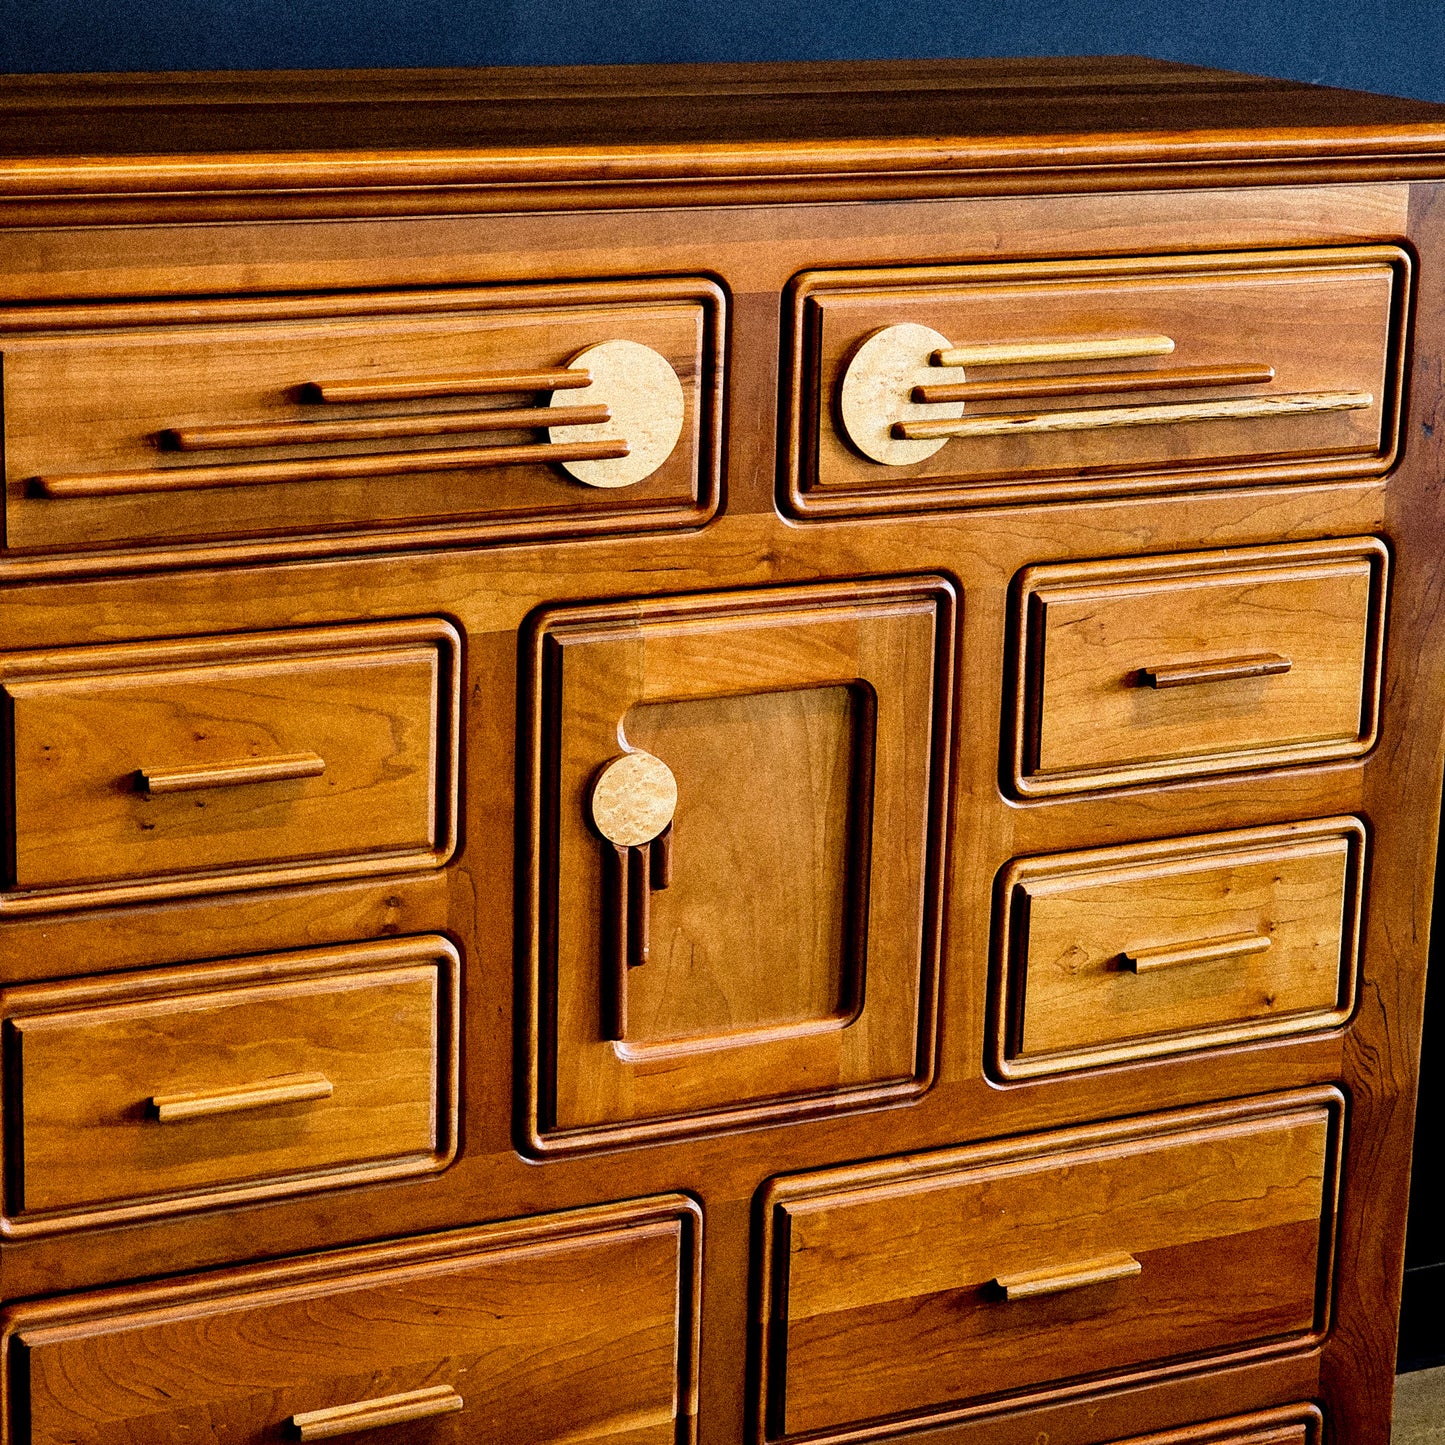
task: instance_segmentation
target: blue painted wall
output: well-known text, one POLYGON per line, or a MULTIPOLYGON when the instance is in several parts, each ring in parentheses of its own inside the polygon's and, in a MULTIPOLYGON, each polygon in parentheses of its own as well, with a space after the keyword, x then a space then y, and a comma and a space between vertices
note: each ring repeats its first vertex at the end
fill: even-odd
POLYGON ((455 65, 1134 53, 1445 101, 1445 0, 1078 0, 736 0, 0 0, 0 71, 139 70, 448 66, 455 65))

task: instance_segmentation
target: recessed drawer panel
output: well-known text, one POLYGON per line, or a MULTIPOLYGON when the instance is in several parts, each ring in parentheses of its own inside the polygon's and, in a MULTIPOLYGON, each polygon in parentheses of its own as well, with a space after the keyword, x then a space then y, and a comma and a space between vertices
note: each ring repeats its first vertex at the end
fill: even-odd
POLYGON ((1373 745, 1377 718, 1387 556, 1384 545, 1369 538, 1028 568, 1019 578, 1018 647, 1020 662, 1014 747, 1015 783, 1023 794, 1053 793, 1362 755, 1373 745))
POLYGON ((1353 1009, 1365 831, 1360 821, 1348 817, 1022 860, 1010 865, 1001 884, 1001 1002, 994 1041, 996 1067, 1004 1077, 1023 1077, 1267 1036, 1339 1026, 1353 1009))
POLYGON ((801 513, 827 514, 909 510, 1227 485, 1249 480, 1383 473, 1397 448, 1401 318, 1410 283, 1410 259, 1395 247, 1368 247, 1223 256, 1140 258, 806 273, 794 282, 795 357, 790 502, 801 513))
POLYGON ((457 955, 441 938, 420 938, 269 957, 258 961, 112 975, 104 981, 18 987, 3 994, 6 1062, 11 1098, 6 1128, 7 1224, 13 1234, 109 1219, 136 1217, 344 1183, 436 1171, 449 1161, 455 1149, 457 955))
POLYGON ((712 282, 660 280, 326 297, 112 304, 2 312, 6 546, 21 550, 371 534, 401 527, 500 539, 697 525, 717 503, 717 390, 721 383, 722 295, 712 282))
POLYGON ((761 1258, 767 1262, 762 1367, 765 1432, 772 1438, 843 1429, 879 1419, 933 1418, 985 1398, 1012 1405, 1035 1388, 1084 1391, 1104 1379, 1156 1377, 1188 1361, 1308 1347, 1326 1329, 1342 1097, 1330 1088, 1241 1103, 786 1178, 768 1186, 761 1258))
POLYGON ((664 1197, 133 1288, 12 1307, 6 1317, 7 1360, 19 1397, 5 1424, 4 1445, 170 1445, 189 1438, 238 1445, 348 1437, 392 1425, 367 1439, 449 1445, 507 1439, 546 1445, 678 1445, 694 1438, 693 1370, 700 1217, 691 1200, 664 1197))
POLYGON ((0 658, 0 688, 8 705, 13 798, 10 876, 0 911, 35 911, 285 882, 438 866, 454 847, 459 638, 448 623, 421 621, 13 654, 0 658))

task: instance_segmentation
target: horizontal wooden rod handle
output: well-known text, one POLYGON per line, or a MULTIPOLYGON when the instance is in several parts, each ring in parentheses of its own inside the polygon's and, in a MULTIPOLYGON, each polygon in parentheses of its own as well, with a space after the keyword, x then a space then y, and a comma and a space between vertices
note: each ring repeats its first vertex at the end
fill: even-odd
POLYGON ((579 389, 590 385, 592 379, 589 371, 566 368, 547 368, 512 372, 450 374, 405 378, 337 378, 304 382, 297 390, 302 400, 323 403, 345 403, 419 400, 451 396, 503 394, 507 393, 579 389))
POLYGON ((1146 371, 1124 371, 918 385, 912 389, 911 401, 923 404, 996 400, 1024 400, 1028 398, 1085 395, 1208 387, 1269 384, 1275 377, 1274 367, 1262 364, 1181 367, 1146 371))
POLYGON ((138 789, 153 796, 239 785, 292 780, 320 776, 325 772, 325 760, 317 754, 310 752, 261 758, 250 758, 179 767, 142 767, 136 771, 138 789))
POLYGON ((168 429, 157 434, 157 441, 164 449, 186 451, 215 450, 252 447, 294 446, 324 443, 472 434, 499 431, 605 424, 612 416, 605 405, 550 408, 507 408, 344 420, 220 423, 168 429))
POLYGON ((1172 354, 1176 343, 1166 335, 1137 336, 1080 338, 1033 342, 983 343, 950 347, 932 352, 930 363, 936 366, 978 366, 1049 363, 1128 358, 1172 354))
POLYGON ((1128 950, 1119 955, 1124 970, 1140 974, 1176 967, 1222 961, 1251 956, 1268 951, 1272 941, 1267 935, 1244 933, 1176 945, 1128 950))
POLYGON ((1092 408, 1066 411, 1014 413, 968 418, 895 422, 891 432, 899 440, 921 440, 1118 429, 1142 426, 1263 418, 1368 409, 1375 402, 1371 392, 1318 392, 1169 404, 1092 408))
POLYGON ((1056 1267, 996 1277, 991 1283, 994 1289, 1004 1301, 1014 1301, 1056 1294, 1090 1286, 1137 1276, 1142 1273, 1142 1264, 1130 1254, 1120 1253, 1070 1266, 1056 1267))
POLYGON ((212 1090, 183 1091, 153 1096, 147 1101, 151 1114, 162 1123, 241 1112, 270 1106, 330 1098, 334 1091, 331 1081, 322 1073, 284 1076, 251 1084, 224 1087, 212 1090))
POLYGON ((358 479, 512 465, 561 463, 566 461, 617 459, 630 455, 626 440, 592 442, 543 443, 472 448, 439 448, 426 451, 181 467, 33 478, 29 487, 42 496, 58 499, 89 498, 243 486, 358 479))
POLYGON ((1140 686, 1161 689, 1282 675, 1292 670, 1292 659, 1279 654, 1261 653, 1232 657, 1148 666, 1139 669, 1137 676, 1140 686))
POLYGON ((377 1428, 456 1412, 464 1408, 464 1398, 450 1385, 441 1385, 379 1398, 355 1404, 294 1414, 287 1422, 290 1438, 308 1442, 336 1438, 377 1428))

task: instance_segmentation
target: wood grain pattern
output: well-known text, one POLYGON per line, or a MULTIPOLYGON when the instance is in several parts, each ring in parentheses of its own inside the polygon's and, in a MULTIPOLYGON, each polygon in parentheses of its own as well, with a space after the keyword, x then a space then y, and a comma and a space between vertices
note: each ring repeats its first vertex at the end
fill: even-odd
POLYGON ((969 1400, 1152 1365, 1191 1352, 1218 1352, 1307 1340, 1328 1326, 1328 1297, 1321 1292, 1331 1245, 1340 1097, 1322 1092, 1114 1130, 1083 1142, 1065 1137, 835 1170, 776 1182, 766 1195, 761 1258, 775 1271, 764 1304, 763 1400, 768 1438, 785 1438, 897 1415, 921 1417, 969 1400), (999 1298, 1004 1279, 1057 1281, 1079 1270, 1081 1288, 1041 1292, 1037 1300, 999 1298), (1140 1271, 1100 1267, 1118 1255, 1132 1256, 1140 1271))
POLYGON ((23 1416, 7 1413, 6 1445, 101 1445, 123 1438, 137 1445, 169 1445, 181 1432, 216 1443, 278 1438, 282 1425, 375 1398, 449 1387, 463 1402, 428 1426, 428 1440, 450 1443, 476 1439, 477 1421, 493 1421, 498 1441, 617 1441, 632 1445, 669 1445, 692 1439, 691 1388, 698 1216, 692 1203, 674 1197, 301 1260, 262 1269, 82 1297, 49 1306, 16 1307, 6 1318, 7 1355, 23 1381, 23 1416))
MULTIPOLYGON (((1393 463, 1402 357, 1395 336, 1410 283, 1409 261, 1394 247, 1363 247, 1256 256, 1191 256, 893 269, 806 271, 789 286, 794 366, 787 502, 799 516, 841 516, 893 511, 921 490, 933 508, 1226 484, 1244 469, 1287 471, 1308 458, 1305 476, 1378 474, 1393 463), (963 417, 924 417, 905 410, 912 388, 931 378, 909 376, 884 421, 921 448, 884 470, 847 444, 859 434, 845 416, 835 423, 833 399, 863 337, 899 325, 963 338, 1009 338, 1009 348, 1031 344, 1045 360, 1070 336, 1086 351, 1102 331, 1158 332, 1175 342, 1164 369, 1267 364, 1275 376, 1259 397, 1202 395, 1166 405, 1007 415, 1001 399, 963 417), (961 439, 927 452, 923 440, 961 439)), ((1059 361, 1092 383, 1108 365, 1059 361)), ((1008 379, 1035 380, 1037 361, 1013 365, 1008 379)), ((937 369, 936 381, 967 383, 967 372, 937 369)))
POLYGON ((1354 1008, 1366 846, 1364 825, 1348 817, 1024 860, 1011 864, 1000 881, 998 1006, 994 1021, 994 1066, 1005 1079, 1027 1077, 1344 1024, 1354 1008))
POLYGON ((1387 552, 1377 539, 1347 541, 1103 564, 1027 569, 1020 579, 1018 682, 1013 783, 1023 794, 1043 794, 1363 754, 1373 746, 1377 724, 1387 552), (1159 690, 1157 684, 1139 685, 1145 673, 1199 664, 1208 686, 1159 690), (1290 669, 1252 668, 1240 677, 1220 661, 1265 653, 1290 659, 1290 669))
POLYGON ((952 595, 946 584, 928 580, 662 601, 544 615, 533 632, 536 736, 557 741, 534 759, 539 847, 546 848, 551 882, 537 900, 557 952, 534 954, 536 998, 557 1000, 536 1022, 534 1147, 545 1150, 658 1131, 662 1120, 685 1118, 689 1130, 761 1101, 786 1111, 788 1095, 831 1095, 826 1105, 920 1091, 928 1078, 934 935, 925 889, 940 860, 929 844, 947 728, 952 595), (620 739, 662 759, 677 780, 670 886, 650 899, 650 962, 609 971, 604 931, 603 851, 591 829, 591 782, 620 739))
POLYGON ((11 877, 0 910, 32 911, 248 886, 272 876, 276 881, 439 866, 456 846, 455 746, 460 640, 448 623, 433 621, 125 647, 7 655, 0 663, 0 688, 8 701, 14 801, 11 877), (304 754, 325 761, 274 771, 275 759, 304 754), (140 787, 134 779, 155 774, 163 780, 160 789, 140 787))
MULTIPOLYGON (((214 537, 366 531, 398 522, 469 525, 505 535, 552 535, 699 523, 714 510, 723 296, 709 281, 662 280, 545 287, 487 287, 383 296, 318 315, 315 298, 277 299, 228 324, 179 302, 153 308, 147 324, 111 329, 104 308, 70 314, 57 327, 4 338, 6 545, 15 549, 141 545, 214 537), (633 406, 634 452, 652 459, 625 502, 606 499, 554 468, 562 460, 624 456, 625 435, 568 414, 587 391, 564 388, 558 438, 538 436, 547 380, 582 351, 625 339, 662 355, 671 385, 671 444, 658 454, 642 445, 650 422, 633 406), (492 373, 487 388, 513 420, 491 446, 457 447, 432 420, 465 379, 435 375, 465 367, 492 373), (234 457, 200 460, 163 440, 236 423, 283 429, 282 438, 261 449, 247 437, 234 457), (390 429, 340 441, 299 428, 377 422, 380 405, 389 423, 417 419, 416 441, 397 443, 390 429), (327 406, 324 422, 308 397, 328 371, 338 375, 327 394, 352 400, 327 406)), ((614 414, 627 397, 614 383, 614 414)))
POLYGON ((19 987, 0 994, 10 1111, 4 1134, 8 1184, 4 1229, 18 1236, 371 1180, 437 1172, 449 1165, 456 1152, 460 960, 453 946, 434 936, 119 976, 100 982, 19 987))

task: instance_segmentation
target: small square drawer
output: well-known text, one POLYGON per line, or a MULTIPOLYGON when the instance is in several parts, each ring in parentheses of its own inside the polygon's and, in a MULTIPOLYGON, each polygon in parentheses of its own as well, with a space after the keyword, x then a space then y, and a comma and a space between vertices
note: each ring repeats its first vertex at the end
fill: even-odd
POLYGON ((1118 258, 804 273, 793 284, 794 363, 788 504, 797 514, 818 516, 920 510, 1384 473, 1397 453, 1405 310, 1411 286, 1411 259, 1397 247, 1377 246, 1227 255, 1118 258))
POLYGON ((264 298, 102 303, 1 311, 6 548, 24 552, 269 540, 269 549, 313 550, 405 532, 471 540, 555 537, 696 526, 717 507, 723 293, 705 278, 264 298))
POLYGON ((1388 556, 1377 539, 1363 538, 1027 568, 1019 577, 1016 627, 1018 667, 1013 744, 1013 780, 1020 794, 1050 794, 1361 756, 1373 746, 1377 726, 1388 556))
POLYGON ((6 1231, 25 1234, 227 1204, 356 1182, 430 1173, 444 1168, 455 1154, 459 959, 443 938, 385 940, 240 962, 112 975, 104 980, 21 986, 0 994, 5 1064, 6 1231))
POLYGON ((938 1423, 954 1410, 990 1402, 1012 1408, 1045 1391, 1051 1403, 1123 1377, 1142 1384, 1187 1360, 1221 1362, 1242 1351, 1254 1357, 1312 1346, 1327 1329, 1343 1099, 1334 1089, 1321 1089, 783 1178, 765 1190, 760 1253, 764 1274, 760 1404, 764 1438, 828 1438, 875 1421, 938 1423))
POLYGON ((546 1445, 685 1445, 695 1438, 695 1358, 701 1218, 691 1200, 668 1196, 168 1281, 10 1307, 3 1321, 12 1398, 3 1429, 3 1445, 171 1445, 187 1439, 254 1445, 348 1437, 448 1445, 507 1439, 546 1445))
POLYGON ((1272 1036, 1336 1027, 1346 1022, 1354 1006, 1365 829, 1356 818, 1339 818, 1020 860, 1007 867, 1000 886, 1000 965, 993 1046, 996 1071, 1005 1078, 1019 1078, 1272 1036))
POLYGON ((789 1118, 916 1097, 932 1079, 936 955, 955 601, 947 581, 924 577, 584 606, 541 613, 532 631, 535 890, 530 1005, 537 1022, 531 1071, 533 1146, 540 1151, 593 1147, 771 1117, 789 1118))
POLYGON ((284 883, 433 868, 444 862, 455 846, 460 639, 449 623, 424 620, 0 655, 0 694, 7 707, 12 796, 9 878, 0 898, 0 913, 36 912, 284 883))

